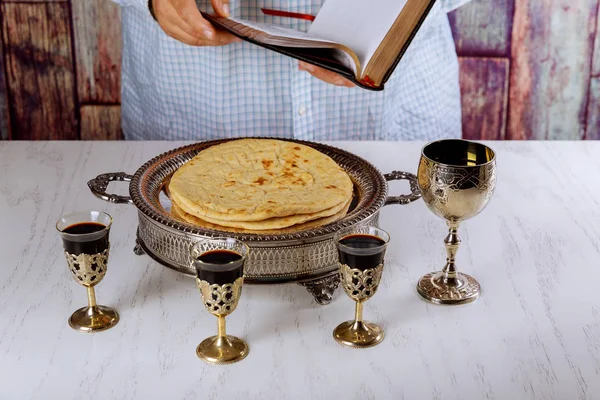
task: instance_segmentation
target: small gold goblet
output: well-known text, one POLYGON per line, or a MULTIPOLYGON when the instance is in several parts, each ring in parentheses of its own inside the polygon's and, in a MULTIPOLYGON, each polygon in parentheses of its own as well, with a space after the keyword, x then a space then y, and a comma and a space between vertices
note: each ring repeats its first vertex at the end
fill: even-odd
POLYGON ((232 238, 209 238, 196 243, 191 250, 191 256, 197 272, 196 282, 207 310, 218 318, 218 334, 202 341, 197 347, 196 352, 199 358, 207 362, 215 364, 228 364, 242 360, 248 355, 249 347, 245 341, 234 336, 226 335, 225 317, 230 314, 236 309, 241 295, 243 282, 243 266, 249 252, 249 247, 242 242, 232 238))
POLYGON ((349 297, 355 301, 355 320, 343 322, 334 329, 333 334, 335 340, 339 343, 351 347, 364 348, 374 346, 380 343, 384 337, 384 332, 382 328, 374 323, 363 321, 363 303, 372 297, 378 289, 383 269, 385 251, 390 238, 389 234, 382 229, 366 226, 345 228, 336 233, 334 240, 338 250, 340 279, 345 292, 349 297))
POLYGON ((441 271, 427 274, 420 279, 417 285, 417 291, 422 298, 435 304, 460 304, 472 302, 477 299, 480 293, 480 285, 472 276, 456 271, 455 258, 460 242, 457 232, 460 223, 478 214, 485 208, 494 192, 496 180, 496 160, 494 151, 483 144, 462 140, 454 139, 437 141, 428 144, 423 148, 418 171, 418 182, 424 201, 434 214, 445 219, 449 228, 449 233, 444 241, 447 255, 446 263, 441 271))
POLYGON ((87 288, 88 306, 76 310, 69 318, 69 325, 74 329, 81 332, 94 332, 106 330, 116 325, 119 320, 119 316, 116 310, 105 306, 97 305, 94 288, 105 276, 107 269, 109 250, 109 234, 113 219, 109 214, 97 211, 71 213, 62 217, 58 220, 56 227, 62 237, 64 250, 69 269, 77 283, 87 288))

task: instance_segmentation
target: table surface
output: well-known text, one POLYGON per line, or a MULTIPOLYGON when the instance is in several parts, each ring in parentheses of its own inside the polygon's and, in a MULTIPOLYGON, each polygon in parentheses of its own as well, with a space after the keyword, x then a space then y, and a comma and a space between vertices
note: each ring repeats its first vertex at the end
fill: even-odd
MULTIPOLYGON (((444 265, 445 222, 431 214, 421 200, 407 206, 393 205, 381 210, 381 226, 392 234, 381 288, 365 306, 365 318, 382 324, 386 338, 378 347, 362 350, 341 347, 332 339, 332 328, 353 316, 353 302, 338 289, 331 304, 319 307, 304 288, 295 284, 265 286, 245 285, 239 307, 228 319, 228 332, 246 338, 251 350, 245 361, 229 366, 211 366, 196 358, 195 347, 201 340, 216 333, 216 319, 204 309, 194 281, 133 252, 137 214, 134 206, 109 204, 95 198, 86 187, 87 180, 103 172, 125 171, 132 173, 147 160, 182 143, 172 142, 0 142, 0 398, 86 399, 193 399, 303 399, 600 399, 600 177, 600 142, 492 142, 498 156, 497 191, 485 211, 463 224, 459 231, 463 242, 458 253, 458 268, 476 277, 482 285, 482 297, 473 304, 452 307, 431 305, 419 299, 414 286, 419 277, 444 265), (111 233, 111 255, 107 276, 96 288, 99 303, 117 308, 122 319, 113 330, 92 334, 74 332, 66 322, 71 312, 87 303, 85 289, 75 283, 67 269, 55 223, 61 214, 86 209, 104 209, 116 218, 111 233)), ((385 172, 393 170, 416 171, 422 143, 339 142, 334 144, 363 156, 385 172)), ((407 184, 393 182, 389 190, 394 194, 407 190, 407 184)), ((116 192, 127 193, 126 184, 110 184, 116 192)))

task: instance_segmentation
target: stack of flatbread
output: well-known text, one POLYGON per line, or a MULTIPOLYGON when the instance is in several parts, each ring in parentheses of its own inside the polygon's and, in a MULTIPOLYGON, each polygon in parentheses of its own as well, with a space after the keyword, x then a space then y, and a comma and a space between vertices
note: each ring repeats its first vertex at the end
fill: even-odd
POLYGON ((353 184, 347 173, 328 156, 307 146, 291 142, 268 139, 239 139, 213 146, 203 151, 183 166, 172 176, 168 189, 172 204, 172 211, 175 216, 187 222, 207 228, 238 232, 281 233, 317 227, 339 219, 347 213, 353 194, 353 184))

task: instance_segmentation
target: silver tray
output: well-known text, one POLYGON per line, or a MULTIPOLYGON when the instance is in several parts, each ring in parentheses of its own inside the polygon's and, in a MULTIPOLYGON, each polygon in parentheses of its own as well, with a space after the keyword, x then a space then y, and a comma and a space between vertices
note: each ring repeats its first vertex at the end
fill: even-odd
POLYGON ((320 304, 327 304, 339 283, 337 272, 337 253, 332 237, 340 228, 353 225, 365 225, 378 226, 380 208, 390 204, 407 204, 420 198, 416 175, 397 171, 384 175, 369 162, 347 151, 319 143, 287 139, 292 142, 307 145, 329 156, 348 172, 354 183, 354 195, 349 211, 346 216, 332 223, 316 228, 290 233, 274 235, 237 233, 201 228, 173 217, 170 212, 171 203, 165 190, 172 175, 183 165, 203 150, 211 146, 235 139, 224 139, 198 143, 178 148, 159 155, 142 165, 133 176, 123 172, 101 174, 87 183, 93 194, 108 202, 135 205, 138 211, 138 223, 135 253, 141 255, 145 253, 163 265, 189 275, 196 276, 188 250, 194 243, 206 237, 225 236, 234 237, 243 241, 250 247, 251 251, 244 268, 245 281, 249 283, 274 283, 297 282, 305 286, 320 304), (388 196, 388 180, 408 179, 411 190, 409 195, 388 196), (129 181, 129 197, 106 193, 110 181, 129 181))

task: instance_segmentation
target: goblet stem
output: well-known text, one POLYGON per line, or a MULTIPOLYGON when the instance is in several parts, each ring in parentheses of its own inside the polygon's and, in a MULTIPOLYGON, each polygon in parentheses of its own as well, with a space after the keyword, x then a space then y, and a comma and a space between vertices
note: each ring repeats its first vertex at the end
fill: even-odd
POLYGON ((448 221, 447 224, 449 228, 449 232, 444 241, 447 255, 446 263, 442 270, 444 284, 451 286, 459 286, 462 284, 458 278, 458 273, 455 262, 455 258, 461 241, 457 233, 459 222, 452 222, 448 221))
POLYGON ((363 302, 361 301, 356 301, 355 310, 355 322, 362 322, 363 320, 363 302))
POLYGON ((95 291, 94 287, 87 287, 88 304, 90 308, 96 307, 97 305, 96 300, 95 291))
POLYGON ((218 333, 214 341, 216 348, 229 348, 233 346, 226 334, 226 326, 225 317, 219 315, 217 320, 218 326, 218 333))
POLYGON ((459 273, 456 267, 455 260, 456 254, 461 241, 457 234, 459 223, 455 222, 447 221, 449 232, 444 241, 447 254, 446 264, 441 271, 429 273, 422 277, 417 284, 417 290, 420 296, 427 301, 437 304, 462 304, 472 302, 478 298, 480 291, 480 284, 472 277, 464 273, 459 273))
POLYGON ((226 326, 225 317, 221 316, 217 316, 218 320, 218 336, 219 338, 223 338, 226 337, 226 326))

